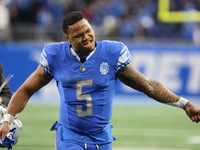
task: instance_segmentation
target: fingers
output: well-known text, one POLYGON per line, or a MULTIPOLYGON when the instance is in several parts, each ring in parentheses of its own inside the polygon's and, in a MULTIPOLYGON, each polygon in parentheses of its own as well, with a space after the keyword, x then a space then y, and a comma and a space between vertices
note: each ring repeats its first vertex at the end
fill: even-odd
POLYGON ((1 128, 0 130, 0 136, 2 141, 6 140, 5 139, 4 135, 3 134, 1 128))
POLYGON ((1 140, 4 141, 6 137, 6 134, 1 132, 0 130, 1 134, 0 133, 1 137, 1 140))
POLYGON ((200 122, 200 108, 196 105, 190 102, 185 109, 186 113, 191 120, 193 121, 191 122, 196 122, 196 123, 200 122))
POLYGON ((193 115, 191 118, 192 121, 198 123, 200 120, 200 115, 199 114, 197 115, 193 115))
POLYGON ((8 132, 10 131, 9 123, 7 122, 3 122, 3 123, 0 129, 0 136, 2 141, 4 141, 8 132))

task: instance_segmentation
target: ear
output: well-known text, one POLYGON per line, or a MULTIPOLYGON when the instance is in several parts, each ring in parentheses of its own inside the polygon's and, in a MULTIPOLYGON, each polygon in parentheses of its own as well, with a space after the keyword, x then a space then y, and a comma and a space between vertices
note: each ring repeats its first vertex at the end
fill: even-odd
POLYGON ((65 33, 65 37, 68 42, 71 43, 71 41, 68 35, 66 34, 65 33))

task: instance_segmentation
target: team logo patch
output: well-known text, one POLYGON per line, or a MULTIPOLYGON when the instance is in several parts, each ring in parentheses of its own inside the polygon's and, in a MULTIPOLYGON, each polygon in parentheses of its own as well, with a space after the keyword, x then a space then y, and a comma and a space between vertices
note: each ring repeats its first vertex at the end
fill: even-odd
POLYGON ((106 75, 107 74, 109 70, 109 66, 108 63, 104 62, 100 65, 100 70, 101 74, 106 75))

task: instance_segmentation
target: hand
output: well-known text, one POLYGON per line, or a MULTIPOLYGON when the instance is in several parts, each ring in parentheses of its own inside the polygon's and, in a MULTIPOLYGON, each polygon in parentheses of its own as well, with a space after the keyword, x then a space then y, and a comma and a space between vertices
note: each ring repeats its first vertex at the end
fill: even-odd
POLYGON ((0 136, 3 142, 5 139, 8 132, 9 134, 10 129, 9 122, 6 121, 2 123, 0 130, 0 136))
POLYGON ((194 122, 198 123, 200 120, 200 108, 194 104, 190 102, 189 102, 184 109, 189 118, 194 122))

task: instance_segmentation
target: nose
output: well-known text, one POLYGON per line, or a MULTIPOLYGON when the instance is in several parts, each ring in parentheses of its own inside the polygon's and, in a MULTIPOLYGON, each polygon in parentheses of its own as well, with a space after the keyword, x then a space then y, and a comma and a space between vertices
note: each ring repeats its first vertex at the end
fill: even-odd
POLYGON ((88 34, 84 34, 83 39, 84 42, 86 42, 89 38, 88 34))

